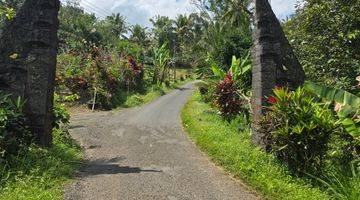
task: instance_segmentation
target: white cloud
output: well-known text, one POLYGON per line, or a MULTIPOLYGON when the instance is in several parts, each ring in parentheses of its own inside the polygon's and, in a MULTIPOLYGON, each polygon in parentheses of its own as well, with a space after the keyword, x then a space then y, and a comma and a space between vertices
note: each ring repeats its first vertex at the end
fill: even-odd
MULTIPOLYGON (((81 4, 86 10, 90 10, 98 14, 98 16, 110 15, 112 13, 119 13, 125 16, 130 24, 134 24, 138 23, 147 26, 151 26, 149 19, 156 15, 164 15, 173 18, 182 13, 189 13, 195 10, 194 6, 190 4, 190 0, 81 0, 81 4)), ((271 0, 274 11, 280 19, 284 19, 295 11, 295 5, 298 0, 271 0)))
POLYGON ((294 13, 295 11, 295 5, 301 0, 271 0, 271 4, 274 11, 279 19, 284 19, 288 16, 294 13))
POLYGON ((193 12, 195 8, 191 5, 190 0, 82 0, 82 6, 89 9, 97 11, 96 6, 97 7, 104 11, 99 11, 100 15, 108 15, 112 13, 119 13, 125 16, 130 24, 138 23, 143 25, 150 26, 149 19, 157 15, 163 15, 168 16, 171 18, 175 18, 179 14, 184 13, 188 13, 193 12))

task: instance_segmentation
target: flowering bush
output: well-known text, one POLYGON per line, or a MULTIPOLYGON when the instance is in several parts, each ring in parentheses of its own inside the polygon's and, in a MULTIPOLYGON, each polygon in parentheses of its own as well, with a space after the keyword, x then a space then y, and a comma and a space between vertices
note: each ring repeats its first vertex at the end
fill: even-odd
POLYGON ((113 107, 112 102, 116 95, 120 94, 118 90, 131 91, 138 90, 143 84, 144 69, 143 64, 138 63, 135 57, 126 55, 125 53, 109 52, 103 49, 97 47, 93 47, 90 52, 69 52, 63 53, 58 56, 58 66, 56 78, 57 87, 56 88, 58 94, 65 95, 79 95, 78 99, 80 103, 85 103, 96 104, 95 108, 109 109, 113 107), (94 98, 96 102, 92 102, 94 98))
POLYGON ((261 132, 265 135, 268 142, 268 148, 294 172, 300 174, 311 172, 319 172, 322 168, 324 164, 324 158, 328 149, 328 143, 333 133, 339 128, 333 115, 332 111, 323 105, 316 102, 313 96, 301 88, 293 92, 283 88, 276 88, 274 91, 274 96, 269 97, 268 100, 270 105, 266 114, 263 118, 261 124, 261 132))
POLYGON ((242 112, 247 112, 249 111, 243 107, 247 104, 246 100, 241 98, 238 92, 238 89, 233 79, 233 75, 230 71, 221 82, 217 85, 215 91, 215 101, 216 105, 219 109, 222 116, 228 120, 232 119, 235 116, 242 112))
POLYGON ((144 69, 143 64, 138 64, 134 57, 132 56, 128 56, 124 68, 121 68, 123 77, 124 83, 128 91, 130 91, 131 88, 137 88, 141 85, 143 78, 144 73, 144 69))

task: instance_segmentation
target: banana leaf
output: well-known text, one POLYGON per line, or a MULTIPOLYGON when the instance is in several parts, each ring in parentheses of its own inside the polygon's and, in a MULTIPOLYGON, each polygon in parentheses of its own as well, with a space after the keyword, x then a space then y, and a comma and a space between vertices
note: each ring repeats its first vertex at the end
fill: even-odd
POLYGON ((305 85, 306 88, 320 97, 329 101, 334 101, 343 105, 349 106, 354 108, 356 109, 360 109, 360 97, 359 97, 344 90, 334 88, 322 85, 317 84, 309 81, 305 85))

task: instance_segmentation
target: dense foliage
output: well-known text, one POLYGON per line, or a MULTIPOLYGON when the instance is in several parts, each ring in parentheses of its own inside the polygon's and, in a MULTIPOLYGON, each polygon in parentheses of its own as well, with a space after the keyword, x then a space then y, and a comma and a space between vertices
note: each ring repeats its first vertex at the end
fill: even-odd
POLYGON ((284 24, 285 30, 294 49, 301 63, 305 69, 308 78, 315 81, 318 81, 357 93, 359 92, 359 88, 355 88, 356 82, 356 77, 360 75, 360 32, 359 28, 360 24, 360 0, 330 0, 324 1, 310 0, 306 0, 304 6, 300 6, 295 16, 284 24))
POLYGON ((216 86, 215 94, 216 100, 216 105, 218 106, 222 116, 227 119, 229 120, 233 118, 235 116, 240 114, 243 109, 242 108, 243 105, 246 104, 246 101, 240 98, 239 94, 237 92, 237 87, 235 82, 231 73, 228 73, 224 79, 216 86))
POLYGON ((274 96, 269 97, 268 100, 271 105, 268 108, 269 110, 263 119, 261 133, 265 135, 268 142, 269 150, 275 153, 278 158, 286 163, 291 170, 299 174, 308 173, 315 171, 320 172, 324 166, 324 161, 328 148, 328 144, 332 134, 336 133, 338 126, 330 110, 316 102, 313 96, 304 90, 300 88, 293 92, 283 88, 278 88, 274 90, 274 96))
POLYGON ((180 15, 175 21, 163 16, 154 17, 151 21, 154 26, 150 33, 148 29, 137 24, 132 26, 128 24, 124 16, 118 14, 114 14, 103 19, 99 19, 93 14, 88 13, 75 1, 70 1, 60 7, 60 22, 59 36, 61 43, 61 50, 58 56, 57 79, 57 92, 63 102, 72 97, 76 97, 75 102, 87 104, 91 109, 110 109, 125 104, 130 94, 142 94, 150 91, 153 86, 165 84, 169 86, 171 82, 177 82, 185 79, 184 75, 176 76, 179 68, 189 69, 193 66, 191 62, 192 56, 185 55, 186 45, 191 43, 193 25, 189 16, 180 15))
POLYGON ((26 120, 24 114, 22 113, 23 109, 24 102, 19 98, 15 101, 11 99, 9 95, 0 92, 0 163, 2 162, 1 159, 10 155, 18 154, 18 151, 28 147, 31 142, 32 142, 33 136, 28 129, 26 125, 26 120))
POLYGON ((346 141, 347 143, 344 148, 346 159, 341 162, 348 162, 354 160, 358 160, 359 162, 360 156, 360 97, 343 90, 317 84, 312 82, 306 83, 306 88, 314 94, 321 98, 326 103, 333 106, 338 120, 338 123, 342 125, 343 130, 341 134, 340 133, 341 140, 346 141))

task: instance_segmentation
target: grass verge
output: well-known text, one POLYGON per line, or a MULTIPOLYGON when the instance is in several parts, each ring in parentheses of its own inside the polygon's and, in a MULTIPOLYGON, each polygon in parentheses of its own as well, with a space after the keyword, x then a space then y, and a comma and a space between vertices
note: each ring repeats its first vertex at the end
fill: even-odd
POLYGON ((32 147, 27 151, 17 156, 10 159, 6 165, 2 164, 0 166, 1 180, 0 187, 0 200, 39 200, 53 200, 62 199, 62 186, 72 177, 75 170, 81 165, 82 157, 82 152, 79 146, 72 140, 68 134, 60 130, 55 130, 53 134, 54 138, 52 147, 48 149, 44 149, 37 147, 32 147))
POLYGON ((327 193, 312 187, 304 181, 299 178, 294 177, 282 166, 276 160, 273 156, 267 154, 251 144, 250 135, 250 130, 239 132, 236 126, 223 121, 216 111, 207 104, 201 101, 200 93, 196 93, 185 106, 182 112, 182 118, 184 127, 190 136, 203 151, 209 154, 212 159, 226 170, 236 177, 241 179, 258 191, 266 199, 297 200, 324 200, 329 199, 327 193))

